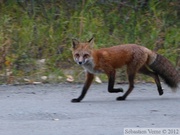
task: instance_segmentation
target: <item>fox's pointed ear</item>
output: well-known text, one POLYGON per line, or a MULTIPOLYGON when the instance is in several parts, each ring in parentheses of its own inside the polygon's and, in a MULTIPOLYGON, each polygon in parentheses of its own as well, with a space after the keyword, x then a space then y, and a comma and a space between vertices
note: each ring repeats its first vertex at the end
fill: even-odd
POLYGON ((74 49, 79 45, 79 41, 76 39, 72 39, 72 48, 74 49))
POLYGON ((88 41, 90 46, 93 47, 94 43, 94 37, 93 37, 88 41))

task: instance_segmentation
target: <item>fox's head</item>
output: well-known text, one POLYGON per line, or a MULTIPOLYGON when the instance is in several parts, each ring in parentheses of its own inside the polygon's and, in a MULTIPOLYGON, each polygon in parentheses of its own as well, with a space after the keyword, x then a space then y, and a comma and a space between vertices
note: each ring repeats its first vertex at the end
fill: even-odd
POLYGON ((77 64, 82 65, 92 62, 92 53, 94 41, 94 38, 91 38, 88 42, 82 43, 75 39, 72 40, 72 52, 74 60, 77 64))

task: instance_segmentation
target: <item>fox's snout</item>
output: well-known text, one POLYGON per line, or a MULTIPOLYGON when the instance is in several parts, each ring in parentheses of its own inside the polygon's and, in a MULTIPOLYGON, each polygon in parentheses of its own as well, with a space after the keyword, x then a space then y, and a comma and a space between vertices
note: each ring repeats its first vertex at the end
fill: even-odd
POLYGON ((86 59, 82 59, 84 58, 80 56, 81 57, 75 57, 75 61, 78 65, 82 65, 86 63, 86 59))
POLYGON ((82 65, 85 63, 84 60, 78 60, 77 58, 76 62, 77 64, 82 65))
POLYGON ((83 62, 79 61, 81 62, 78 62, 79 65, 82 65, 83 62))

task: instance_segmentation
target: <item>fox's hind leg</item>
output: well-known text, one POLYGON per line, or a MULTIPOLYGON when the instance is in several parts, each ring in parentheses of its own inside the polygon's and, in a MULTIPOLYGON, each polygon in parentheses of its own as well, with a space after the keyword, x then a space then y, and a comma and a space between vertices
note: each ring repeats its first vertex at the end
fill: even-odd
POLYGON ((134 87, 134 80, 137 69, 134 69, 135 66, 131 65, 128 65, 127 68, 127 72, 129 84, 129 88, 128 89, 124 95, 117 98, 117 100, 125 100, 127 97, 132 91, 134 87))
POLYGON ((128 74, 129 86, 129 87, 127 91, 124 95, 117 98, 118 101, 123 100, 125 100, 127 97, 132 91, 134 87, 134 82, 135 74, 130 74, 129 76, 128 74))
POLYGON ((159 95, 163 95, 163 90, 161 86, 160 80, 158 76, 158 74, 156 74, 156 73, 151 71, 145 66, 143 66, 139 71, 140 73, 150 76, 155 80, 158 90, 159 95))

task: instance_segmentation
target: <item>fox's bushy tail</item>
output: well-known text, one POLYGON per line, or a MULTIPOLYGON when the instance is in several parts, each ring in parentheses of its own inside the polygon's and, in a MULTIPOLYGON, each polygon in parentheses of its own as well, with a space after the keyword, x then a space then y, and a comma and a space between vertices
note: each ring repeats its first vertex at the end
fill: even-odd
POLYGON ((166 84, 174 90, 176 90, 177 87, 178 89, 178 85, 180 81, 180 75, 179 73, 174 67, 170 61, 161 55, 159 54, 157 54, 157 56, 155 60, 150 66, 151 69, 155 72, 164 80, 166 84))

